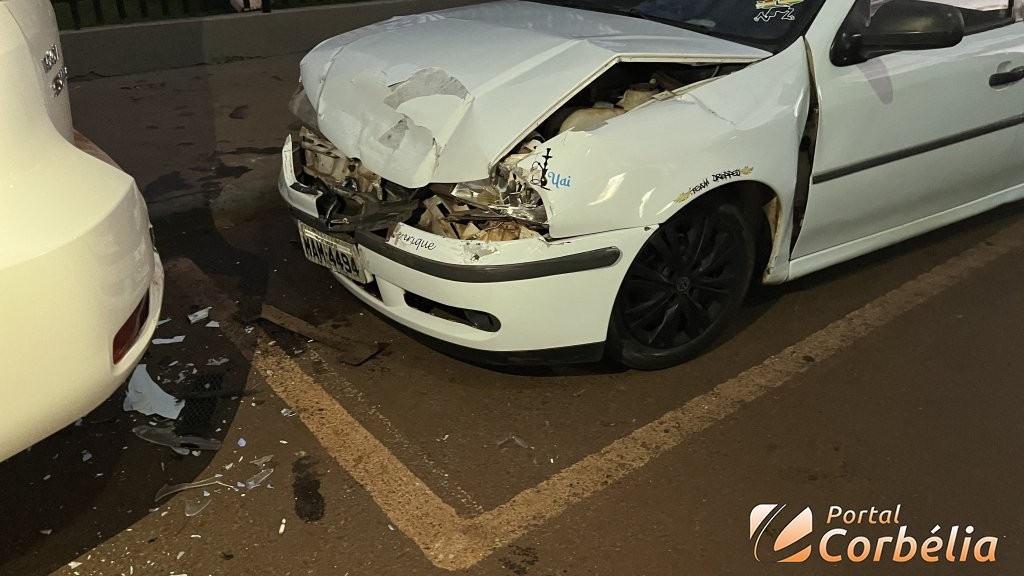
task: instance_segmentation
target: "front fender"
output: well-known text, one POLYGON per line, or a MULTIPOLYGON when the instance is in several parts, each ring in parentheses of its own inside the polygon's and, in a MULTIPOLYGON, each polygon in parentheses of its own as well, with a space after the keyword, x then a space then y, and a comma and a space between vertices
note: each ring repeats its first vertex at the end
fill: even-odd
POLYGON ((810 80, 804 43, 800 40, 781 53, 732 74, 679 94, 668 100, 654 101, 587 132, 569 131, 547 141, 518 165, 526 171, 532 170, 531 184, 543 198, 548 213, 551 237, 562 238, 610 230, 660 224, 690 202, 726 184, 749 179, 763 183, 776 192, 782 208, 777 237, 777 250, 782 244, 778 237, 788 235, 792 200, 796 186, 799 146, 806 122, 810 98, 810 80))

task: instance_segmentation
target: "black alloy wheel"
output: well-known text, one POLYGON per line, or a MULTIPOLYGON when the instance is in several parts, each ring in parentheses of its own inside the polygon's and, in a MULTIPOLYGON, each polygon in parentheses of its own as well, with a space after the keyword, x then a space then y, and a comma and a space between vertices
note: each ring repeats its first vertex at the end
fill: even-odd
POLYGON ((724 330, 743 302, 750 284, 755 262, 755 246, 750 224, 738 208, 732 204, 706 205, 689 206, 658 228, 645 244, 626 273, 616 299, 610 320, 607 353, 610 358, 635 369, 652 370, 672 366, 693 358, 714 343, 724 330))

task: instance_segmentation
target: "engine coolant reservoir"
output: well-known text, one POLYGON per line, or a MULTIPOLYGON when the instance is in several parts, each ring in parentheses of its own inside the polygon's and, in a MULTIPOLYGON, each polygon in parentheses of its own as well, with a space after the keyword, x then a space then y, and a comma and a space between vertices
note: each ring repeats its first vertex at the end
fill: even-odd
POLYGON ((569 130, 585 131, 592 130, 609 119, 625 113, 625 109, 616 107, 609 102, 596 102, 592 108, 578 110, 569 115, 564 122, 560 125, 559 133, 569 130))

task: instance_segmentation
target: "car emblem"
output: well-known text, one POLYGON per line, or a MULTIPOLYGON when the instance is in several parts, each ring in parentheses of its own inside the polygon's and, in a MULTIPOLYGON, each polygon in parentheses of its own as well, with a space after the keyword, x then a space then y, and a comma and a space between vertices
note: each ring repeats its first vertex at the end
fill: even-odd
POLYGON ((41 59, 41 62, 44 73, 50 72, 59 60, 59 53, 56 44, 54 44, 46 51, 41 59))
POLYGON ((54 98, 58 97, 64 89, 67 82, 68 70, 66 66, 62 66, 58 71, 56 76, 53 79, 51 85, 54 98))

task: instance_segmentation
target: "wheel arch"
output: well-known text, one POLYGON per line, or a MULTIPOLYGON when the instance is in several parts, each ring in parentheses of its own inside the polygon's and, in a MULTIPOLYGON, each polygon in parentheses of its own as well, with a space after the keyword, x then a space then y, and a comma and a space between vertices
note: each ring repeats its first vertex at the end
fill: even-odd
POLYGON ((754 231, 757 256, 755 267, 755 274, 759 274, 762 278, 768 275, 779 246, 780 232, 783 227, 783 199, 770 185, 757 180, 741 180, 724 184, 696 197, 681 206, 670 218, 697 204, 728 202, 739 207, 754 231))

